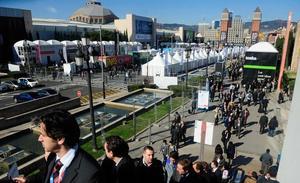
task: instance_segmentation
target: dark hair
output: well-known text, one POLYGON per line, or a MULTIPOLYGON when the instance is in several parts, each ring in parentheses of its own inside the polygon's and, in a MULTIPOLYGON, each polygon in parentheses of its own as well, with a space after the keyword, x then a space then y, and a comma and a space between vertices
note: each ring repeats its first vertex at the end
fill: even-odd
POLYGON ((191 169, 191 165, 192 167, 191 161, 187 159, 183 159, 181 160, 180 161, 179 159, 178 164, 182 165, 183 169, 183 170, 188 171, 186 170, 190 171, 191 169))
POLYGON ((178 152, 176 151, 172 151, 169 153, 169 157, 174 159, 177 160, 178 160, 179 156, 178 152))
POLYGON ((107 144, 107 150, 113 152, 113 156, 116 157, 123 157, 127 155, 128 155, 129 150, 129 146, 128 146, 127 142, 126 142, 119 136, 108 136, 110 137, 106 137, 105 140, 107 144))
POLYGON ((150 150, 154 152, 154 150, 152 146, 145 146, 143 149, 144 153, 146 150, 150 150))
POLYGON ((212 162, 217 168, 219 165, 219 163, 215 160, 213 160, 212 162))
POLYGON ((217 144, 215 148, 215 154, 223 154, 223 150, 220 144, 217 144))
POLYGON ((194 164, 192 165, 196 165, 196 167, 195 168, 201 172, 202 172, 204 168, 203 167, 200 161, 196 161, 192 163, 194 164))
POLYGON ((252 177, 256 179, 258 178, 257 172, 253 171, 251 174, 252 177))
POLYGON ((270 149, 266 149, 266 152, 269 153, 270 151, 270 149))
POLYGON ((80 131, 79 126, 77 122, 73 116, 67 111, 65 110, 58 109, 50 112, 44 115, 39 118, 39 123, 43 123, 45 126, 45 130, 47 135, 53 139, 56 140, 63 138, 65 138, 64 145, 65 145, 69 147, 73 147, 77 144, 79 143, 80 131))
POLYGON ((210 168, 208 163, 206 161, 202 161, 201 164, 203 168, 203 169, 206 173, 209 172, 210 168))

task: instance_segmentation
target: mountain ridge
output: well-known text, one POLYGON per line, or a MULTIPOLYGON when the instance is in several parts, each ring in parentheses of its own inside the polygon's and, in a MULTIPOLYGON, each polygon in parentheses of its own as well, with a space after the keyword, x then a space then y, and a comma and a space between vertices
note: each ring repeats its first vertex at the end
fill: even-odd
MULTIPOLYGON (((267 32, 271 31, 276 30, 281 27, 286 27, 287 23, 287 20, 277 19, 273 20, 265 21, 261 22, 261 31, 263 32, 267 32)), ((184 29, 192 30, 197 31, 198 29, 198 25, 188 25, 176 23, 157 23, 157 28, 165 29, 176 30, 180 27, 184 27, 184 29)), ((244 22, 244 29, 248 28, 252 28, 251 27, 252 22, 244 22)), ((291 22, 294 24, 296 24, 296 22, 291 22)))

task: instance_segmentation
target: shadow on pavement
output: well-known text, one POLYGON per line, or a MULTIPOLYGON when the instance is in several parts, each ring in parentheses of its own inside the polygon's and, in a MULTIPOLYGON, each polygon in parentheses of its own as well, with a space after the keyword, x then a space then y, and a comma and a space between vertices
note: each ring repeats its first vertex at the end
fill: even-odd
POLYGON ((191 154, 184 154, 180 156, 179 159, 188 159, 192 162, 196 161, 199 157, 200 156, 191 156, 191 154))
POLYGON ((252 122, 248 122, 246 126, 249 127, 253 125, 258 124, 258 122, 254 121, 250 121, 252 122))
POLYGON ((252 132, 252 130, 246 130, 242 132, 240 136, 240 138, 241 138, 252 132))
POLYGON ((244 142, 238 142, 233 145, 236 147, 238 147, 244 144, 244 142))
POLYGON ((184 143, 179 145, 179 147, 183 147, 188 145, 196 143, 193 141, 193 136, 187 136, 184 143))
POLYGON ((241 155, 237 156, 234 160, 233 159, 232 166, 237 167, 241 165, 246 165, 250 163, 253 159, 252 157, 248 157, 241 155))
POLYGON ((275 134, 275 136, 281 134, 285 133, 284 132, 284 130, 282 128, 281 130, 277 130, 275 134))

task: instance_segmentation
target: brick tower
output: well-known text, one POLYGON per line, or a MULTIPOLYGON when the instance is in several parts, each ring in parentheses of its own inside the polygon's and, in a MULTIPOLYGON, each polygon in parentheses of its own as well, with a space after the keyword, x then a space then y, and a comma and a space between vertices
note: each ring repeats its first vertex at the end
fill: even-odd
POLYGON ((251 34, 251 43, 253 44, 257 43, 259 39, 258 40, 260 31, 260 26, 262 15, 262 13, 259 7, 257 7, 254 12, 252 21, 251 34))
POLYGON ((229 12, 227 8, 225 8, 222 13, 221 16, 221 25, 220 30, 221 34, 220 38, 220 42, 224 44, 225 43, 227 43, 228 32, 228 28, 231 27, 232 17, 232 12, 229 12))

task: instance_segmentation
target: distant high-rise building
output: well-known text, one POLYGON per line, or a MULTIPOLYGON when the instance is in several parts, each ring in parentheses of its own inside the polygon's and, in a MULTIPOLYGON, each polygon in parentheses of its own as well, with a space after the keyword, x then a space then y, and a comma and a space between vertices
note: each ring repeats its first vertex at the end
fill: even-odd
POLYGON ((208 23, 199 23, 198 26, 198 33, 199 33, 203 36, 204 36, 206 32, 207 32, 210 27, 210 24, 208 23))
POLYGON ((213 21, 212 22, 212 29, 218 29, 220 26, 220 21, 215 20, 213 21))
POLYGON ((259 7, 257 7, 254 12, 252 21, 251 32, 251 43, 254 44, 258 42, 259 38, 260 29, 260 25, 262 17, 262 13, 259 7))
POLYGON ((240 16, 235 16, 232 22, 232 26, 229 28, 228 29, 228 35, 227 42, 229 43, 242 44, 244 41, 244 33, 243 24, 242 20, 240 16))
POLYGON ((220 39, 221 43, 225 43, 227 42, 228 30, 231 26, 232 22, 232 12, 228 12, 230 11, 226 8, 225 8, 222 13, 221 16, 221 22, 220 33, 221 31, 220 39))

